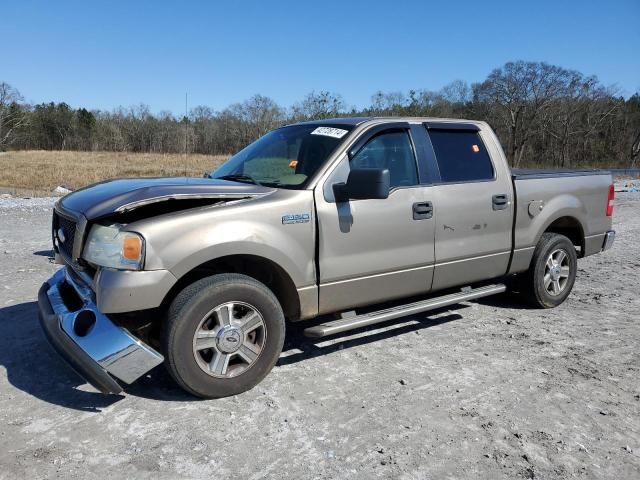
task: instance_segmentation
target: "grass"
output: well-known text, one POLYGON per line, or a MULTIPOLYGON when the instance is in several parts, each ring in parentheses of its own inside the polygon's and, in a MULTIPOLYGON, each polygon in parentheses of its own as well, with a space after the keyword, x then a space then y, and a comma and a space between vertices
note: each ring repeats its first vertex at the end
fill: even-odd
POLYGON ((0 153, 0 189, 5 192, 35 195, 46 195, 51 193, 55 187, 62 185, 75 189, 97 182, 108 179, 127 177, 179 176, 194 176, 201 177, 205 171, 211 171, 229 157, 225 155, 194 155, 135 153, 50 151, 11 151, 0 153))

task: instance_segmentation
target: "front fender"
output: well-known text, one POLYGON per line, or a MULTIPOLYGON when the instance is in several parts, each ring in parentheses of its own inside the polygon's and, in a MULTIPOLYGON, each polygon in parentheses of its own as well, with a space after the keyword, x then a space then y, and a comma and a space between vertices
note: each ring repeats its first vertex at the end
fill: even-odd
POLYGON ((309 258, 305 259, 305 251, 292 245, 286 252, 265 243, 246 240, 242 241, 236 240, 207 246, 191 254, 170 270, 176 278, 180 278, 195 268, 204 263, 232 255, 251 255, 269 260, 282 268, 292 280, 297 288, 314 284, 314 276, 313 263, 309 262, 309 258))
POLYGON ((178 279, 203 263, 231 255, 251 255, 267 259, 279 265, 291 278, 297 289, 315 284, 315 222, 313 216, 313 199, 311 190, 291 191, 280 190, 276 193, 262 198, 232 205, 186 211, 160 218, 151 218, 130 227, 146 238, 146 251, 145 270, 167 269, 178 279), (304 221, 297 223, 283 223, 283 216, 304 213, 304 221))

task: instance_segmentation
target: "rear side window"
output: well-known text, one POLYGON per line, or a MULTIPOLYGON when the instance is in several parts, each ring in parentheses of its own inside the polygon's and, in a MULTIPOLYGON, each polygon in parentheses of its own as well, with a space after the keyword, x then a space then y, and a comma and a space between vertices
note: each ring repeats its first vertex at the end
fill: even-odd
POLYGON ((442 182, 460 182, 490 180, 494 179, 494 170, 489 156, 479 134, 471 131, 449 130, 429 130, 429 134, 435 153, 441 177, 442 182))

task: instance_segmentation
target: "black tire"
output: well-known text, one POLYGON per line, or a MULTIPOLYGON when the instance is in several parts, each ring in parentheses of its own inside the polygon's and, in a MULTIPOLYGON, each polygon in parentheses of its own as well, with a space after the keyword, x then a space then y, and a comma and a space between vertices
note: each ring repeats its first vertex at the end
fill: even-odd
MULTIPOLYGON (((529 270, 520 277, 519 289, 533 306, 541 308, 553 308, 564 302, 571 292, 574 285, 577 269, 577 254, 574 246, 568 238, 560 234, 552 233, 543 233, 536 247, 529 270), (566 256, 561 263, 568 267, 568 277, 558 279, 558 290, 555 294, 556 288, 553 284, 552 274, 547 270, 547 261, 554 252, 563 252, 566 256), (548 272, 549 278, 544 277, 548 272), (551 278, 551 284, 548 283, 551 278)), ((557 260, 559 254, 554 256, 557 260)), ((561 266, 560 270, 565 268, 561 266)))
POLYGON ((199 280, 182 290, 171 303, 163 330, 163 347, 167 369, 178 385, 193 395, 204 398, 219 398, 238 394, 253 388, 269 373, 276 363, 282 350, 285 334, 285 321, 282 309, 276 297, 265 285, 250 277, 238 274, 218 274, 199 280), (255 361, 237 376, 225 378, 216 377, 205 372, 196 359, 194 337, 202 322, 213 309, 229 302, 244 302, 251 305, 262 317, 265 334, 261 350, 255 361))

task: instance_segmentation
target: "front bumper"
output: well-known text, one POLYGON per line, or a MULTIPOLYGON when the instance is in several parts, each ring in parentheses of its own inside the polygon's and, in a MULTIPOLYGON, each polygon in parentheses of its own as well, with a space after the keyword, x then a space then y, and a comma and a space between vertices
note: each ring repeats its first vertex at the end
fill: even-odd
POLYGON ((101 392, 106 393, 120 393, 122 388, 115 379, 130 383, 164 361, 163 356, 119 326, 115 324, 97 308, 92 291, 78 281, 67 266, 56 272, 41 288, 38 294, 39 312, 40 323, 49 341, 54 348, 80 375, 101 392), (74 301, 69 301, 65 292, 71 292, 74 301))

